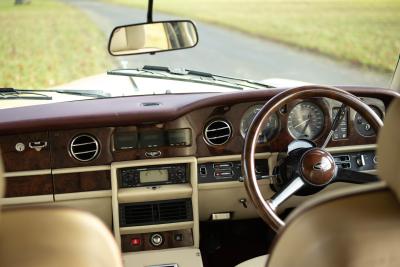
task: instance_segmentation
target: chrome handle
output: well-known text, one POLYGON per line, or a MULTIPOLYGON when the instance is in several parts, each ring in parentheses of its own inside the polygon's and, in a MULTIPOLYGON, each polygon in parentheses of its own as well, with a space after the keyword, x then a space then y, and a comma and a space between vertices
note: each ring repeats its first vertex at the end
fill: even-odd
POLYGON ((37 151, 41 151, 43 148, 47 147, 47 141, 36 141, 34 142, 29 142, 29 148, 34 149, 37 151))

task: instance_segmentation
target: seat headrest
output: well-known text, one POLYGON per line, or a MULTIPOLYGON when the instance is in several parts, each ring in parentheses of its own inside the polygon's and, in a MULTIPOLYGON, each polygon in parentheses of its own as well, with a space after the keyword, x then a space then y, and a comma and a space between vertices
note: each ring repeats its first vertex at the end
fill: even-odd
POLYGON ((381 180, 384 180, 400 201, 400 134, 399 130, 400 122, 400 98, 393 100, 386 113, 383 127, 380 131, 378 138, 378 146, 377 150, 378 164, 378 174, 381 180))

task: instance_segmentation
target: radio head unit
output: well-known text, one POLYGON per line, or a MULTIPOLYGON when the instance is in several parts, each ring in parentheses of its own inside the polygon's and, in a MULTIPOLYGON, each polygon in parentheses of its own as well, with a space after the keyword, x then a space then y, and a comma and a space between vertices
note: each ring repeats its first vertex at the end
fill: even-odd
POLYGON ((187 183, 189 180, 189 172, 187 164, 172 164, 170 165, 166 165, 139 167, 135 167, 119 169, 118 174, 118 182, 120 188, 125 188, 147 186, 161 185, 170 184, 176 184, 187 183))

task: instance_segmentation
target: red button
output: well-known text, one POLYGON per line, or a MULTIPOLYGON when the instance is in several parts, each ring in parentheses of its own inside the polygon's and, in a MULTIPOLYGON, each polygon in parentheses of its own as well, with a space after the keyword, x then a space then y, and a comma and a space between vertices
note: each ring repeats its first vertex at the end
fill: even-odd
POLYGON ((140 246, 141 244, 141 239, 139 238, 135 238, 131 239, 131 245, 134 246, 140 246))

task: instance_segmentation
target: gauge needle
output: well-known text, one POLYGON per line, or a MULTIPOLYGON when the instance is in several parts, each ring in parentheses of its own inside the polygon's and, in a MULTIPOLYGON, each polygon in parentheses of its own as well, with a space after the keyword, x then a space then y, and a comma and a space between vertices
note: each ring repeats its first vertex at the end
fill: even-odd
POLYGON ((293 127, 294 128, 296 128, 304 124, 305 123, 309 122, 310 121, 310 117, 309 119, 305 120, 302 122, 293 127))
POLYGON ((302 132, 304 134, 306 130, 309 125, 310 119, 308 119, 306 124, 303 129, 302 132))

